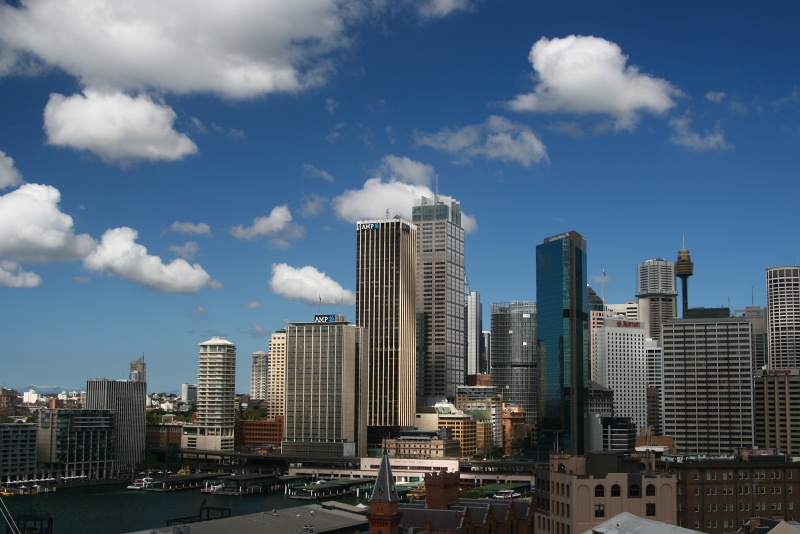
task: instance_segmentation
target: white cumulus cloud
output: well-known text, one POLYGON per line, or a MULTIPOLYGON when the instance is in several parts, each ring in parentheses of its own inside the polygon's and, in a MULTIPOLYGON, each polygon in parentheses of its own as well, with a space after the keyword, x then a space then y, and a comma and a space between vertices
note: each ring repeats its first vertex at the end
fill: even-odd
POLYGON ((211 237, 211 227, 206 223, 195 223, 176 221, 170 225, 170 231, 177 233, 183 233, 211 237))
POLYGON ((274 207, 269 216, 264 216, 256 217, 251 225, 247 227, 240 225, 230 228, 231 235, 241 240, 251 240, 262 237, 266 237, 270 238, 270 242, 273 246, 284 248, 289 245, 289 240, 295 240, 301 238, 304 234, 304 228, 292 222, 293 219, 289 208, 285 205, 274 207))
POLYGON ((31 272, 25 271, 15 262, 7 260, 0 260, 0 286, 16 288, 26 288, 39 287, 42 283, 41 277, 35 273, 31 272))
POLYGON ((155 102, 146 96, 132 97, 122 93, 103 93, 87 89, 82 94, 69 97, 52 93, 44 111, 44 123, 48 144, 89 151, 97 155, 106 162, 126 163, 138 160, 179 160, 186 156, 199 153, 197 147, 189 137, 174 130, 175 112, 169 107, 155 102))
POLYGON ((11 187, 15 187, 23 183, 23 179, 21 173, 16 168, 14 164, 14 160, 1 150, 0 151, 0 189, 3 189, 11 187))
POLYGON ((190 264, 182 259, 176 259, 166 265, 159 256, 150 255, 145 247, 135 242, 139 234, 131 228, 123 227, 107 230, 104 234, 98 247, 84 259, 83 266, 89 270, 111 274, 125 280, 131 281, 159 291, 184 293, 195 293, 204 287, 221 287, 220 283, 212 278, 199 264, 190 264))
POLYGON ((187 241, 184 245, 173 245, 169 247, 170 251, 177 256, 186 259, 193 259, 199 251, 200 249, 199 245, 195 242, 191 241, 187 241))
MULTIPOLYGON (((412 208, 415 201, 422 197, 432 198, 436 195, 429 186, 418 182, 428 182, 436 174, 433 168, 405 157, 387 156, 382 161, 377 170, 378 176, 368 179, 360 189, 346 191, 332 200, 333 209, 340 219, 352 222, 365 219, 384 219, 388 213, 389 217, 400 216, 410 221, 412 217, 412 208)), ((462 212, 462 226, 467 234, 477 230, 477 223, 474 217, 462 212)))
POLYGON ((312 304, 316 303, 351 305, 355 303, 355 293, 345 289, 338 283, 312 266, 307 266, 296 268, 284 263, 272 264, 272 275, 269 281, 269 286, 273 293, 294 300, 299 300, 312 304))
POLYGON ((718 126, 713 130, 706 130, 701 134, 691 130, 691 119, 685 116, 671 119, 669 124, 673 129, 674 133, 670 139, 672 143, 698 152, 713 151, 723 151, 733 148, 725 139, 724 133, 718 126))
POLYGON ((416 143, 421 146, 426 146, 452 154, 458 162, 465 163, 476 157, 515 162, 527 167, 548 159, 546 147, 539 138, 529 127, 515 123, 503 117, 492 115, 482 124, 470 125, 454 130, 446 128, 432 134, 415 132, 414 137, 416 143))
POLYGON ((535 72, 536 86, 533 92, 516 96, 508 105, 516 111, 563 112, 582 114, 598 114, 612 116, 618 129, 629 129, 634 128, 642 111, 660 115, 675 105, 673 98, 681 95, 681 91, 668 81, 641 73, 637 66, 627 64, 628 57, 624 55, 617 44, 598 37, 573 35, 563 38, 548 39, 543 37, 533 45, 528 57, 535 72))
POLYGON ((37 184, 24 184, 17 189, 0 197, 0 258, 21 262, 34 262, 43 263, 61 261, 71 261, 82 258, 94 250, 96 243, 88 234, 75 234, 72 217, 60 211, 59 205, 61 198, 60 192, 52 186, 37 184))
POLYGON ((456 11, 467 10, 471 8, 471 0, 415 0, 418 7, 418 12, 423 19, 428 18, 442 18, 456 11))

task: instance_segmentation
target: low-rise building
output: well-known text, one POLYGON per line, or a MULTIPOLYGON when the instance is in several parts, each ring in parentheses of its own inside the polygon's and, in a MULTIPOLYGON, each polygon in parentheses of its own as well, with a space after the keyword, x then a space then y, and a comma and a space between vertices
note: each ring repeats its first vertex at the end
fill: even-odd
POLYGON ((36 470, 36 440, 37 428, 35 424, 0 424, 0 484, 7 482, 32 478, 36 470))
POLYGON ((536 479, 536 532, 549 534, 582 533, 618 514, 628 512, 634 515, 673 525, 677 524, 676 507, 676 476, 663 472, 656 472, 654 460, 646 459, 647 466, 642 468, 640 459, 627 456, 622 452, 589 452, 584 456, 573 456, 561 453, 551 453, 548 465, 538 468, 536 479))
POLYGON ((78 478, 92 480, 109 478, 115 473, 116 435, 116 414, 114 410, 98 409, 48 409, 40 410, 37 434, 37 460, 40 472, 44 472, 53 477, 60 477, 67 480, 78 478))
POLYGON ((800 463, 791 462, 784 455, 768 454, 741 454, 735 458, 717 459, 699 459, 669 463, 670 471, 676 473, 678 488, 677 504, 679 525, 688 528, 699 529, 709 534, 719 534, 733 531, 754 517, 791 520, 800 519, 800 463))
POLYGON ((459 442, 454 439, 443 439, 438 431, 420 430, 405 431, 397 438, 386 438, 383 443, 385 452, 390 456, 396 458, 418 458, 422 459, 439 458, 459 458, 461 450, 459 442))

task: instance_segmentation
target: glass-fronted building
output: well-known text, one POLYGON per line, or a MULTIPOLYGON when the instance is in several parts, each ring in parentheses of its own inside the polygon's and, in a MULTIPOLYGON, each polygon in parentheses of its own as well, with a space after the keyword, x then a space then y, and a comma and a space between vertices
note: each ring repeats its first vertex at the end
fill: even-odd
POLYGON ((586 426, 586 407, 589 367, 588 363, 589 335, 586 240, 578 233, 572 231, 547 238, 536 249, 537 327, 539 357, 537 422, 538 452, 545 459, 551 450, 569 451, 573 454, 583 454, 585 450, 586 426))
POLYGON ((492 383, 502 396, 504 403, 515 404, 525 410, 526 423, 532 425, 536 423, 537 382, 536 336, 536 302, 507 302, 491 304, 491 336, 492 340, 491 371, 492 383))

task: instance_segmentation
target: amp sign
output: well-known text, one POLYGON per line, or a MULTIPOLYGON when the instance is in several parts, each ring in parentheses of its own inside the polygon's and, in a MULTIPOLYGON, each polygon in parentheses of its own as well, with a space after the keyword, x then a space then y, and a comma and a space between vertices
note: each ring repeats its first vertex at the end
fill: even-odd
POLYGON ((334 316, 336 315, 315 315, 314 318, 314 322, 317 323, 331 323, 335 322, 336 317, 334 316))

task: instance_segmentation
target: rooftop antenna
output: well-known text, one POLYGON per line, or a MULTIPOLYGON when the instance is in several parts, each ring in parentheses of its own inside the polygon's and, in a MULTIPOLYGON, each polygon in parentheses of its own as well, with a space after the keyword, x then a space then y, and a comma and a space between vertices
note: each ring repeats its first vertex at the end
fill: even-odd
POLYGON ((438 204, 439 201, 438 200, 439 195, 438 190, 438 174, 436 174, 435 177, 435 191, 434 204, 438 204))
POLYGON ((390 217, 390 211, 388 207, 386 210, 386 219, 389 219, 390 217))
POLYGON ((753 287, 751 284, 751 306, 754 306, 754 294, 753 287))
POLYGON ((604 289, 606 277, 606 273, 604 268, 602 268, 601 287, 601 293, 604 309, 606 305, 606 300, 605 291, 604 289))

